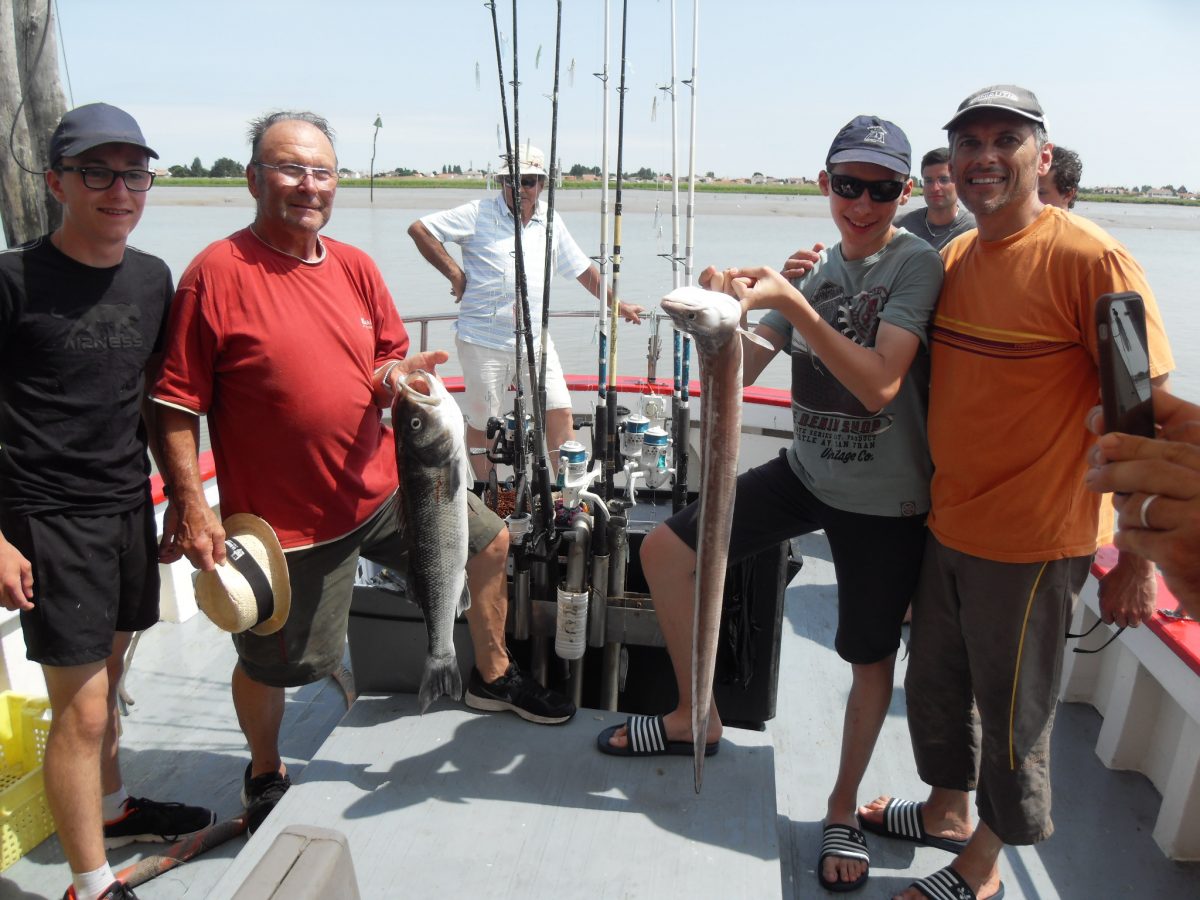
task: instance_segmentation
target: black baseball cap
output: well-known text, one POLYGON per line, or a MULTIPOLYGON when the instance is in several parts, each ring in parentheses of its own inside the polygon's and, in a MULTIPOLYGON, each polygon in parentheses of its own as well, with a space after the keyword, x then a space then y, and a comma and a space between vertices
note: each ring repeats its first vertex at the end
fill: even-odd
POLYGON ((827 156, 827 167, 837 163, 850 162, 861 162, 881 165, 907 178, 911 170, 911 150, 909 142, 903 131, 892 122, 873 116, 857 116, 843 127, 834 139, 827 156))
POLYGON ((981 109, 993 109, 1008 112, 1044 126, 1045 120, 1043 111, 1035 95, 1027 89, 1013 85, 994 85, 975 92, 965 99, 959 106, 955 115, 943 128, 949 131, 962 117, 981 109))
POLYGON ((75 108, 65 114, 51 137, 49 153, 51 167, 57 166, 64 156, 77 156, 90 149, 107 143, 122 143, 134 145, 144 150, 151 157, 157 159, 159 155, 147 145, 138 124, 130 114, 116 107, 103 103, 92 103, 75 108))

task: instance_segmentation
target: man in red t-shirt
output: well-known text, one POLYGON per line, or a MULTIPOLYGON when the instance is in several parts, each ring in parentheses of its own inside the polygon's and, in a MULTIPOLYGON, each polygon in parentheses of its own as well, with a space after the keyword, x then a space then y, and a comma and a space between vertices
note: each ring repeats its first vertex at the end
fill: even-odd
MULTIPOLYGON (((251 226, 204 249, 183 275, 172 310, 161 377, 154 391, 166 454, 165 473, 177 513, 164 523, 164 542, 175 543, 195 566, 209 571, 225 559, 224 530, 205 500, 197 469, 198 417, 207 415, 221 493, 221 514, 252 513, 270 522, 287 552, 292 598, 288 619, 281 631, 265 637, 246 631, 233 636, 239 659, 233 675, 234 703, 251 751, 242 792, 251 831, 256 829, 290 785, 278 748, 285 687, 311 683, 340 666, 358 556, 402 566, 408 549, 401 519, 393 433, 381 423, 381 409, 390 405, 399 376, 415 369, 431 370, 449 356, 442 350, 408 355, 409 339, 377 267, 361 250, 318 235, 331 216, 338 167, 327 122, 311 113, 283 112, 252 123, 252 156, 245 175, 258 210, 251 226)), ((513 711, 527 720, 550 724, 565 722, 576 710, 570 701, 540 686, 509 661, 504 640, 508 535, 501 520, 470 494, 468 580, 473 599, 468 616, 477 662, 468 687, 472 705, 513 711)))

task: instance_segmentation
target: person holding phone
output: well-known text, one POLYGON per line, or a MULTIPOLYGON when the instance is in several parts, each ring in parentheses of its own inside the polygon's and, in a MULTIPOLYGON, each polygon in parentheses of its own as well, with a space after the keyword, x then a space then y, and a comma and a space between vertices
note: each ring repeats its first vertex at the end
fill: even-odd
MULTIPOLYGON (((1040 202, 1037 180, 1049 170, 1052 152, 1041 106, 1032 91, 999 84, 971 94, 948 122, 950 165, 960 199, 976 217, 977 228, 944 248, 945 277, 932 330, 929 435, 935 470, 931 486, 930 536, 914 601, 910 656, 905 683, 910 731, 919 774, 932 790, 925 803, 882 797, 858 810, 866 830, 955 851, 954 862, 899 894, 907 900, 938 896, 991 898, 1003 892, 998 863, 1003 846, 1038 843, 1051 835, 1049 748, 1067 621, 1097 547, 1110 539, 1111 523, 1102 521, 1100 500, 1083 485, 1091 441, 1082 419, 1100 395, 1094 306, 1103 294, 1133 291, 1145 298, 1151 376, 1163 381, 1173 362, 1152 292, 1141 268, 1124 247, 1091 222, 1040 202), (976 789, 979 824, 972 829, 969 793, 976 789)), ((1099 587, 1104 621, 1135 627, 1154 613, 1153 564, 1125 551, 1099 587)))
POLYGON ((1117 432, 1102 434, 1105 419, 1099 407, 1088 413, 1089 428, 1101 435, 1094 448, 1085 481, 1089 489, 1100 493, 1113 492, 1113 504, 1119 515, 1119 529, 1113 541, 1119 550, 1133 552, 1158 564, 1168 586, 1190 616, 1200 619, 1200 407, 1159 389, 1153 389, 1153 403, 1159 438, 1154 439, 1117 432))

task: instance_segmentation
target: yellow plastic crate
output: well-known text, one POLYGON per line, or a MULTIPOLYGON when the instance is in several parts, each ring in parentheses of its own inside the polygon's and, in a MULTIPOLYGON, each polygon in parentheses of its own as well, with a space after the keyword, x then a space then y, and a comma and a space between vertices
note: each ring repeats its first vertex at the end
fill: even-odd
POLYGON ((0 694, 0 871, 5 870, 56 830, 45 796, 42 765, 50 725, 49 701, 44 698, 32 698, 6 691, 0 694))

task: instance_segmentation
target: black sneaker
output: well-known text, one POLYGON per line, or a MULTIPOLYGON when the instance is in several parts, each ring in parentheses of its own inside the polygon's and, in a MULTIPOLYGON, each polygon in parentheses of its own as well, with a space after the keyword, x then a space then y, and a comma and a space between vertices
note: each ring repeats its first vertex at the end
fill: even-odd
POLYGON ((208 827, 214 823, 215 815, 210 809, 171 802, 158 802, 144 798, 128 797, 123 806, 123 814, 119 818, 104 824, 104 846, 108 849, 119 848, 135 841, 144 842, 173 843, 208 827))
POLYGON ((473 709, 488 711, 511 711, 527 721, 542 724, 561 724, 572 718, 576 711, 575 705, 563 695, 542 686, 534 679, 520 670, 515 663, 511 663, 506 672, 494 681, 489 683, 484 682, 477 668, 472 669, 466 694, 466 704, 473 709))
MULTIPOLYGON (((98 900, 138 900, 132 889, 120 881, 115 881, 99 896, 98 900)), ((72 884, 63 896, 63 900, 77 900, 77 895, 72 884)))
POLYGON ((289 776, 272 772, 251 778, 252 764, 248 764, 245 771, 241 799, 247 815, 247 832, 252 835, 260 826, 291 785, 289 776))

